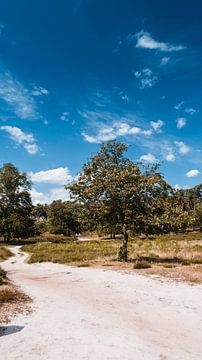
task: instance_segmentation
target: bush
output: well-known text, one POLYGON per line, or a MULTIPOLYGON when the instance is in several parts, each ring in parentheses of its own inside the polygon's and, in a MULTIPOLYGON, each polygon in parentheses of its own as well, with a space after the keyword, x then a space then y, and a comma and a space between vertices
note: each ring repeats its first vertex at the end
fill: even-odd
POLYGON ((137 260, 139 261, 136 261, 133 267, 135 269, 144 269, 151 268, 151 264, 149 262, 141 260, 137 260))

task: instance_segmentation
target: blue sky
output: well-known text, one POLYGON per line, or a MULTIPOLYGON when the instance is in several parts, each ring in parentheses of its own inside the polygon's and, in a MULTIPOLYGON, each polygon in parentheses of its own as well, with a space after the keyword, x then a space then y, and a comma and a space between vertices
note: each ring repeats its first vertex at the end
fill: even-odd
POLYGON ((42 0, 10 0, 0 1, 0 165, 6 162, 13 162, 20 170, 28 172, 33 182, 32 198, 34 202, 50 202, 55 199, 68 199, 69 194, 63 189, 63 185, 74 178, 85 161, 98 150, 101 142, 117 138, 129 145, 129 157, 151 163, 157 161, 161 162, 161 171, 172 186, 189 187, 202 182, 202 149, 201 144, 202 126, 202 93, 201 89, 202 75, 202 29, 201 20, 202 4, 198 1, 154 1, 114 0, 42 0))

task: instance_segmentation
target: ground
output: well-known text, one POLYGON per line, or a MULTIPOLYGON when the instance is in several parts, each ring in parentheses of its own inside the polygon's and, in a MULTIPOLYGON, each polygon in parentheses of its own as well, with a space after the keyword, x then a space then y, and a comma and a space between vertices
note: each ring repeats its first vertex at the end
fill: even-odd
POLYGON ((46 263, 28 264, 24 262, 26 255, 21 255, 18 246, 12 249, 17 255, 3 263, 4 269, 8 271, 9 277, 24 291, 33 298, 33 312, 28 315, 17 315, 9 325, 1 327, 0 355, 2 360, 12 360, 16 359, 29 360, 64 360, 68 359, 77 360, 84 359, 91 360, 154 360, 159 359, 180 360, 199 360, 202 352, 201 336, 202 326, 202 286, 177 282, 154 276, 147 277, 130 270, 115 271, 91 268, 81 268, 58 264, 46 263))

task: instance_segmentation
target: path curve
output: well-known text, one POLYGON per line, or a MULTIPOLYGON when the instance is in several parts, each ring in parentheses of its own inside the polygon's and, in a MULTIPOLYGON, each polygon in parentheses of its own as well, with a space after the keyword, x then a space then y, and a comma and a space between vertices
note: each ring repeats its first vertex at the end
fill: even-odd
POLYGON ((187 284, 138 275, 131 272, 88 268, 77 268, 59 264, 45 263, 31 265, 24 263, 27 255, 20 253, 19 247, 14 247, 15 256, 4 262, 1 266, 9 272, 9 277, 29 295, 33 298, 33 313, 29 315, 19 315, 9 324, 4 336, 0 336, 0 360, 78 360, 82 359, 93 360, 200 360, 202 352, 201 336, 202 332, 202 286, 198 285, 192 286, 187 284))

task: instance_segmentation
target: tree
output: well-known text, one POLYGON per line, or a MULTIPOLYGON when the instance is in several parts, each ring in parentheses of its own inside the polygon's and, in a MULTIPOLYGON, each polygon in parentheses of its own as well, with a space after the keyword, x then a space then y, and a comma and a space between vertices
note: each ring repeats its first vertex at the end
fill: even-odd
POLYGON ((159 216, 163 213, 163 202, 168 195, 171 188, 157 171, 158 165, 150 167, 145 167, 139 163, 135 164, 123 155, 127 150, 126 145, 115 141, 102 145, 97 155, 93 156, 83 168, 83 171, 79 174, 78 179, 75 183, 67 187, 75 198, 86 206, 91 213, 91 218, 93 218, 96 224, 104 229, 107 228, 110 233, 115 233, 121 230, 123 234, 123 243, 119 255, 120 260, 127 261, 128 253, 127 249, 128 239, 128 230, 130 229, 139 232, 143 231, 146 225, 145 220, 155 214, 159 216))
POLYGON ((79 232, 80 229, 76 214, 76 204, 73 203, 69 201, 63 202, 60 200, 56 200, 58 201, 54 201, 49 205, 48 210, 48 220, 50 231, 55 234, 62 234, 67 236, 71 236, 73 232, 74 233, 79 232))
POLYGON ((14 165, 8 163, 3 165, 0 169, 0 233, 3 237, 5 241, 9 241, 15 238, 25 238, 33 234, 34 222, 31 215, 32 209, 32 203, 31 198, 29 192, 31 185, 30 180, 29 182, 25 173, 20 173, 14 165))
POLYGON ((33 213, 33 215, 36 219, 37 220, 47 220, 47 216, 48 206, 47 204, 38 204, 40 203, 36 204, 33 208, 32 215, 33 213))

